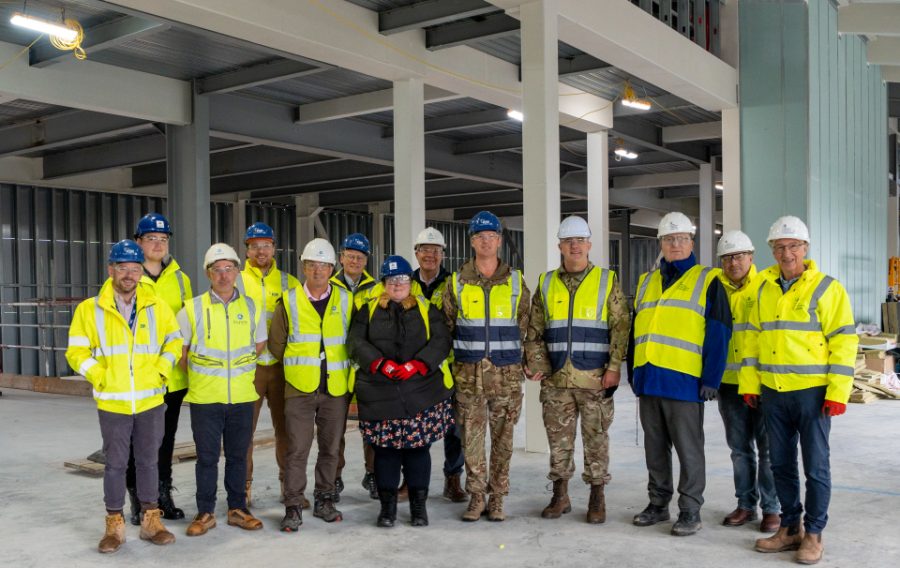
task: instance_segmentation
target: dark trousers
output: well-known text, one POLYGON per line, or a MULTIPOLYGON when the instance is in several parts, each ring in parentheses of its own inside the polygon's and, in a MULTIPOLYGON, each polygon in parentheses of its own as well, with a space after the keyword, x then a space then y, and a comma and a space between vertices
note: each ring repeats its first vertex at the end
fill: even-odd
MULTIPOLYGON (((281 363, 271 365, 258 365, 256 369, 254 383, 259 399, 255 402, 252 427, 252 434, 256 431, 259 416, 264 402, 268 405, 274 432, 276 461, 279 469, 279 481, 284 479, 285 458, 287 451, 287 436, 285 426, 285 411, 284 404, 285 380, 283 367, 281 363)), ((253 481, 253 444, 249 445, 248 452, 247 481, 253 481)))
POLYGON ((345 429, 348 404, 348 396, 333 397, 325 393, 318 392, 303 396, 287 398, 285 404, 286 427, 288 439, 288 448, 285 473, 285 506, 299 505, 307 485, 307 465, 314 435, 316 436, 318 451, 315 470, 315 492, 334 492, 341 437, 345 429))
POLYGON ((122 414, 98 410, 100 428, 106 460, 104 471, 104 500, 107 511, 120 511, 124 509, 126 485, 126 472, 131 448, 134 448, 137 496, 140 502, 151 505, 155 508, 158 496, 158 472, 157 467, 158 449, 163 435, 166 406, 162 404, 149 410, 136 414, 122 414))
POLYGON ((759 503, 765 514, 776 514, 781 512, 775 488, 769 453, 769 442, 762 410, 750 408, 739 394, 737 385, 724 383, 719 387, 718 406, 725 428, 726 441, 731 451, 735 492, 739 508, 754 511, 759 503))
POLYGON ((404 449, 374 447, 375 455, 374 463, 376 484, 379 490, 396 490, 400 486, 401 472, 410 490, 423 489, 428 489, 431 473, 430 445, 425 447, 404 449))
POLYGON ((246 460, 248 447, 252 439, 252 423, 254 402, 234 404, 197 404, 193 402, 190 406, 192 431, 197 453, 197 461, 195 466, 197 491, 196 498, 198 513, 214 513, 215 510, 220 452, 224 446, 225 464, 224 482, 227 495, 228 509, 242 509, 246 507, 246 496, 245 485, 247 464, 246 460))
MULTIPOLYGON (((160 480, 171 484, 172 476, 172 462, 175 439, 179 421, 182 404, 187 392, 187 388, 172 392, 167 392, 164 396, 166 407, 164 419, 164 432, 158 452, 158 476, 160 480)), ((128 466, 126 472, 126 486, 130 488, 135 487, 136 479, 135 471, 134 450, 132 445, 129 457, 128 466)))
POLYGON ((451 424, 446 428, 443 440, 444 446, 444 460, 443 469, 445 477, 453 475, 460 475, 463 470, 465 461, 463 456, 461 438, 458 430, 455 424, 451 424))
POLYGON ((763 386, 761 400, 770 442, 770 452, 776 490, 782 507, 781 526, 787 527, 799 524, 802 514, 805 531, 815 534, 821 533, 827 524, 831 490, 829 437, 832 418, 821 413, 826 391, 825 386, 785 392, 778 392, 763 386), (798 468, 798 441, 800 447, 806 480, 805 509, 800 500, 800 482, 798 468))
POLYGON ((678 487, 679 496, 678 503, 681 512, 699 512, 703 502, 703 493, 705 489, 704 418, 704 407, 702 403, 681 401, 645 395, 640 397, 639 411, 644 435, 646 461, 649 475, 648 490, 650 503, 666 508, 673 495, 672 462, 672 446, 677 453, 680 464, 678 487))

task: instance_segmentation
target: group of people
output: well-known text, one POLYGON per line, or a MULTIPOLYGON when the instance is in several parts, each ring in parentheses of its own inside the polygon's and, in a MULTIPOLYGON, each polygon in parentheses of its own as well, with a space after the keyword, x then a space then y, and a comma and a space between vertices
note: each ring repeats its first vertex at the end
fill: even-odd
POLYGON ((245 266, 229 244, 214 243, 203 259, 210 289, 197 296, 167 249, 173 231, 164 216, 153 213, 140 219, 133 240, 122 240, 110 249, 107 281, 98 295, 78 305, 69 331, 68 363, 93 385, 106 458, 104 492, 107 516, 100 552, 114 552, 125 542, 124 495, 131 496, 131 523, 141 526, 140 537, 162 545, 175 540, 160 520, 185 517, 172 501, 171 452, 182 401, 190 403, 191 426, 196 447, 197 512, 186 531, 197 537, 214 528, 219 458, 224 445, 228 524, 252 531, 263 525, 251 512, 253 436, 264 399, 271 411, 285 514, 279 529, 296 533, 306 507, 307 465, 314 434, 318 448, 314 475, 313 516, 338 522, 348 407, 357 402, 366 466, 363 486, 380 504, 377 526, 395 526, 398 501, 408 498, 412 526, 426 526, 432 443, 444 438, 444 496, 454 502, 468 501, 462 521, 503 521, 515 427, 521 413, 524 379, 539 381, 544 423, 550 445, 551 500, 540 515, 552 520, 572 511, 567 483, 574 473, 574 444, 579 417, 584 448, 583 481, 591 487, 585 521, 600 524, 606 520, 605 487, 609 482, 609 435, 622 365, 639 400, 647 463, 649 504, 632 522, 641 527, 670 520, 669 503, 674 495, 671 447, 680 459, 678 514, 671 533, 682 537, 700 531, 705 477, 703 403, 717 398, 734 467, 736 509, 722 520, 727 527, 758 520, 757 506, 763 510, 759 530, 775 534, 755 542, 760 553, 796 550, 798 563, 819 562, 830 494, 829 433, 831 418, 843 413, 850 394, 857 341, 848 295, 842 286, 806 259, 810 234, 800 219, 782 216, 770 229, 768 239, 776 264, 757 274, 749 237, 731 230, 718 241, 719 268, 701 266, 693 253, 694 226, 683 213, 668 213, 659 224, 659 266, 641 276, 630 306, 613 271, 590 262, 591 230, 582 217, 566 217, 558 228, 560 267, 540 275, 533 298, 522 274, 499 258, 503 229, 497 216, 482 210, 468 223, 473 256, 453 273, 443 268, 444 236, 428 227, 415 240, 416 271, 402 255, 387 256, 376 279, 365 271, 371 250, 366 236, 354 232, 342 241, 339 258, 328 240, 313 238, 301 252, 303 283, 275 266, 275 232, 262 222, 247 228, 245 266), (798 440, 807 479, 805 505, 801 505, 797 456, 798 440))

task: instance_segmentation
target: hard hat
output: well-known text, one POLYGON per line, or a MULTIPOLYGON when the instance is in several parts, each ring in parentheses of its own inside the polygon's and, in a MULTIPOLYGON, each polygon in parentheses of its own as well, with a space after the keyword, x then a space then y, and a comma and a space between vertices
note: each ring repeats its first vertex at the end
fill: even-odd
POLYGON ((149 213, 139 220, 134 234, 134 238, 139 238, 148 233, 160 233, 173 234, 169 222, 166 217, 158 213, 149 213))
POLYGON ((235 250, 230 245, 223 243, 215 243, 207 251, 204 258, 204 269, 209 268, 211 265, 220 260, 229 260, 235 263, 235 265, 240 265, 240 260, 235 250))
POLYGON ((370 244, 366 236, 360 233, 352 233, 345 237, 342 242, 342 250, 355 250, 368 255, 370 254, 370 244))
POLYGON ((492 231, 500 233, 502 229, 501 223, 498 217, 489 211, 480 211, 473 216, 469 224, 469 234, 471 235, 485 231, 492 231))
POLYGON ((269 239, 273 241, 275 240, 274 230, 268 225, 262 222, 255 222, 247 228, 245 236, 245 242, 251 239, 258 238, 262 238, 269 239))
POLYGON ((576 237, 591 238, 591 231, 586 221, 582 218, 578 216, 570 216, 562 221, 558 229, 557 238, 561 240, 568 238, 576 237))
POLYGON ((769 230, 767 241, 770 242, 780 239, 792 239, 801 240, 807 243, 810 242, 808 229, 804 222, 795 216, 782 216, 776 220, 769 230))
POLYGON ((116 243, 111 247, 108 259, 108 263, 143 263, 145 259, 143 251, 137 243, 129 239, 125 239, 116 243))
POLYGON ((743 252, 754 252, 755 249, 749 237, 741 231, 737 230, 731 230, 724 233, 717 244, 717 256, 720 257, 727 255, 743 252))
POLYGON ((311 261, 328 263, 334 265, 336 262, 336 256, 334 248, 327 240, 320 238, 315 238, 307 243, 304 248, 300 257, 301 261, 311 261))
POLYGON ((412 267, 406 259, 398 255, 391 255, 384 260, 381 266, 380 278, 383 280, 389 277, 401 275, 410 275, 413 271, 412 267))
POLYGON ((438 245, 446 249, 446 244, 442 233, 433 227, 428 227, 419 232, 419 233, 414 244, 416 249, 420 245, 438 245))
POLYGON ((694 225, 687 216, 679 212, 670 212, 663 217, 658 226, 658 238, 671 234, 682 233, 687 233, 693 236, 696 230, 694 225))

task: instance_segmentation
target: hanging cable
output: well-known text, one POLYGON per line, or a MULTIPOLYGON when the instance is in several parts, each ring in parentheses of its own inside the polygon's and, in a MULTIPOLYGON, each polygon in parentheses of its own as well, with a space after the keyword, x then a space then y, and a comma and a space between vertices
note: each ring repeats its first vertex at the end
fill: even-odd
POLYGON ((71 50, 75 58, 79 60, 85 60, 87 55, 81 44, 84 38, 84 32, 82 27, 78 21, 74 19, 64 19, 63 22, 65 26, 76 31, 76 37, 71 40, 66 40, 56 36, 50 35, 50 43, 57 49, 65 51, 71 50))

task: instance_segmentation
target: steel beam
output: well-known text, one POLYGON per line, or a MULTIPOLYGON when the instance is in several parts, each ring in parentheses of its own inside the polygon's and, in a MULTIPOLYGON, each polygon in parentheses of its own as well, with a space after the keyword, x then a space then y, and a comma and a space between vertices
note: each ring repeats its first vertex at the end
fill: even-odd
MULTIPOLYGON (((479 111, 426 118, 424 124, 425 134, 432 134, 449 131, 502 123, 512 120, 508 115, 508 110, 497 108, 479 111)), ((383 136, 387 138, 393 137, 394 132, 393 127, 384 127, 383 136)))
POLYGON ((662 144, 668 144, 718 139, 722 139, 722 121, 662 127, 662 144))
POLYGON ((611 136, 642 147, 648 149, 667 153, 675 158, 700 164, 709 162, 709 152, 703 145, 692 143, 680 144, 677 149, 663 145, 661 128, 648 123, 621 120, 616 120, 615 127, 609 130, 611 136))
POLYGON ((50 150, 68 145, 83 143, 117 134, 131 134, 147 131, 150 127, 146 121, 137 119, 85 111, 65 111, 44 118, 0 128, 0 157, 28 154, 34 152, 50 150))
POLYGON ((378 16, 379 32, 385 35, 389 35, 410 30, 435 26, 471 17, 497 12, 497 8, 482 0, 426 0, 380 12, 378 16))
MULTIPOLYGON (((89 57, 103 50, 112 48, 143 36, 168 29, 168 25, 160 22, 147 20, 131 16, 124 16, 113 20, 102 23, 84 30, 84 38, 80 46, 87 52, 89 57)), ((29 64, 33 67, 41 68, 73 57, 71 52, 58 50, 45 38, 40 41, 29 50, 29 64)))
POLYGON ((211 183, 210 193, 216 195, 224 193, 245 192, 266 189, 277 189, 287 187, 299 188, 310 184, 340 180, 355 180, 381 176, 392 172, 392 167, 347 160, 349 161, 337 161, 309 166, 303 166, 283 169, 261 174, 254 174, 238 175, 214 179, 211 183))
POLYGON ((287 80, 319 73, 334 68, 327 65, 318 66, 299 61, 287 59, 278 59, 266 62, 236 70, 202 78, 197 81, 199 92, 206 94, 218 94, 256 87, 275 82, 287 80))
POLYGON ((594 71, 596 71, 611 67, 611 65, 588 54, 580 54, 570 58, 559 58, 558 62, 559 74, 560 80, 568 77, 582 75, 594 71))
MULTIPOLYGON (((522 147, 522 134, 509 134, 505 135, 475 139, 457 143, 455 147, 455 153, 459 155, 501 152, 506 151, 517 150, 522 147)), ((560 143, 568 142, 581 141, 585 140, 585 133, 574 131, 567 129, 561 129, 559 136, 560 143)))
POLYGON ((433 27, 426 29, 426 49, 433 51, 471 43, 510 36, 518 33, 520 28, 519 21, 504 13, 498 12, 472 20, 460 21, 433 27))
POLYGON ((693 170, 691 171, 655 174, 647 174, 632 176, 613 177, 612 182, 612 188, 619 190, 630 190, 653 189, 684 186, 693 186, 698 184, 698 172, 693 170))
MULTIPOLYGON (((378 91, 299 105, 295 122, 299 124, 312 124, 325 121, 347 118, 391 110, 393 106, 393 89, 386 89, 378 91)), ((460 95, 434 87, 425 85, 425 103, 447 101, 462 98, 460 95)))

